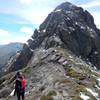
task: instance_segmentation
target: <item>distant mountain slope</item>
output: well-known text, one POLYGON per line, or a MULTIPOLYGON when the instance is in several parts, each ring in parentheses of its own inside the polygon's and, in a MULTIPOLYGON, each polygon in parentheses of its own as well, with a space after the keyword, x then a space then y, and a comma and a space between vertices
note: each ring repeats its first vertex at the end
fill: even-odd
POLYGON ((23 46, 23 44, 21 43, 9 43, 11 44, 4 45, 0 45, 0 68, 4 66, 10 58, 16 54, 16 52, 21 50, 23 46))

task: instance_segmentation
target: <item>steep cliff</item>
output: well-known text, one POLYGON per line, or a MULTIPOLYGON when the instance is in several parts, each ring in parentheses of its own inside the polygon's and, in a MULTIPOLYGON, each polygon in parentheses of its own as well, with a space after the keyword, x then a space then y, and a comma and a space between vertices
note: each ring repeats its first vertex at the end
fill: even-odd
POLYGON ((0 76, 1 78, 1 74, 4 70, 5 68, 6 70, 6 65, 8 62, 8 60, 12 59, 10 58, 15 58, 13 57, 17 54, 16 53, 21 51, 23 47, 23 44, 21 43, 10 43, 6 45, 0 45, 0 76))

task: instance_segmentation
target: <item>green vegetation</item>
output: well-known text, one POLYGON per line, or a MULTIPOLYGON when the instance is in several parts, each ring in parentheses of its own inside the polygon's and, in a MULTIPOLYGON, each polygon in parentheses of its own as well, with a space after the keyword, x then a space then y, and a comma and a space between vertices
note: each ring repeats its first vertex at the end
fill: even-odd
POLYGON ((75 90, 75 94, 76 92, 77 94, 83 91, 84 91, 84 86, 82 85, 77 85, 74 90, 75 90))
POLYGON ((41 100, 54 100, 53 97, 49 96, 47 96, 43 95, 40 99, 41 100))
POLYGON ((71 81, 67 79, 65 79, 61 81, 59 82, 65 84, 67 83, 71 83, 71 81))
POLYGON ((51 91, 46 95, 49 96, 56 96, 57 95, 55 91, 51 91))
POLYGON ((81 73, 76 72, 73 68, 70 68, 66 70, 66 72, 67 70, 66 75, 80 80, 83 80, 87 77, 81 73))
POLYGON ((46 95, 41 96, 40 100, 54 100, 52 96, 56 96, 57 95, 55 91, 51 90, 53 91, 51 91, 46 95))
POLYGON ((24 68, 24 73, 30 73, 31 69, 31 67, 28 67, 24 68))
POLYGON ((72 96, 72 100, 84 100, 78 96, 74 96, 73 98, 72 96))

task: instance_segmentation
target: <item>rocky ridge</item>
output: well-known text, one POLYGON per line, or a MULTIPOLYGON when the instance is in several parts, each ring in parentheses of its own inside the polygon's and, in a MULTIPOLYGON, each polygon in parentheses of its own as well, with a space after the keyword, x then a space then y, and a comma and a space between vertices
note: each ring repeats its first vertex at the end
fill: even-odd
POLYGON ((13 88, 13 76, 17 73, 13 71, 21 70, 27 77, 28 83, 28 85, 26 91, 26 100, 88 100, 86 99, 95 100, 99 100, 100 98, 100 74, 96 67, 99 69, 100 68, 99 63, 100 65, 99 58, 99 54, 100 46, 99 48, 100 36, 100 30, 96 28, 92 15, 89 14, 89 12, 85 11, 80 7, 78 7, 70 3, 66 2, 58 6, 54 11, 50 13, 45 21, 40 25, 39 30, 36 29, 31 39, 28 40, 28 44, 27 45, 25 44, 23 49, 22 51, 12 64, 8 65, 8 69, 7 72, 13 72, 11 73, 6 75, 0 79, 0 97, 4 100, 13 100, 15 97, 14 98, 9 96, 10 93, 13 88))
POLYGON ((84 10, 80 7, 76 7, 76 6, 69 3, 64 3, 62 4, 56 8, 53 12, 49 14, 47 18, 40 26, 39 30, 35 30, 33 35, 32 38, 34 38, 30 41, 29 42, 29 47, 33 49, 42 46, 40 47, 44 47, 46 49, 51 48, 49 47, 60 46, 63 48, 65 48, 71 51, 76 55, 81 57, 82 58, 91 62, 91 63, 99 68, 100 50, 100 45, 99 47, 100 41, 100 30, 96 28, 95 23, 94 25, 94 20, 92 16, 89 12, 84 10))

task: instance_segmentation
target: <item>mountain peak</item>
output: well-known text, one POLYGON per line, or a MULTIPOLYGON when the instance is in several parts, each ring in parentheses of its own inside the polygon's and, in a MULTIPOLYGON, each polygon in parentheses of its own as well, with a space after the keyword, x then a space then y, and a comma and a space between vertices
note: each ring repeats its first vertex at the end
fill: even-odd
POLYGON ((67 10, 73 10, 71 9, 75 8, 77 7, 73 4, 69 2, 65 2, 61 4, 54 9, 58 9, 67 10))
POLYGON ((0 93, 0 98, 4 97, 4 95, 2 95, 5 91, 7 92, 5 97, 9 97, 9 100, 13 99, 8 96, 11 91, 12 85, 13 87, 12 80, 13 78, 11 77, 17 74, 13 72, 19 70, 24 73, 27 77, 28 81, 28 85, 26 91, 26 100, 59 100, 64 100, 62 99, 71 100, 83 100, 85 96, 89 100, 96 99, 100 99, 99 93, 100 91, 99 85, 100 83, 100 74, 96 68, 100 69, 100 30, 96 28, 93 17, 92 16, 89 12, 84 10, 80 7, 78 7, 70 3, 66 2, 57 7, 54 11, 50 13, 43 23, 40 25, 39 29, 35 30, 33 35, 32 36, 27 42, 27 44, 24 44, 23 49, 19 55, 9 64, 8 65, 6 73, 7 75, 1 78, 0 82, 0 86, 7 86, 8 90, 5 88, 1 88, 0 93))
POLYGON ((46 49, 55 46, 60 46, 68 49, 74 53, 75 55, 80 56, 84 59, 89 59, 90 62, 94 65, 98 67, 99 67, 100 63, 99 60, 99 56, 94 54, 94 52, 98 52, 99 53, 100 47, 99 48, 100 38, 100 30, 96 28, 96 25, 94 24, 94 20, 91 14, 87 11, 80 7, 78 7, 68 2, 64 2, 66 3, 63 3, 57 7, 56 8, 53 12, 50 13, 44 22, 40 25, 39 30, 35 30, 33 36, 32 35, 33 40, 28 41, 29 43, 29 47, 32 49, 34 49, 41 46, 42 47, 46 49), (54 43, 55 39, 54 37, 60 38, 58 40, 62 41, 59 43, 55 42, 54 43), (93 60, 94 59, 96 60, 93 60))

